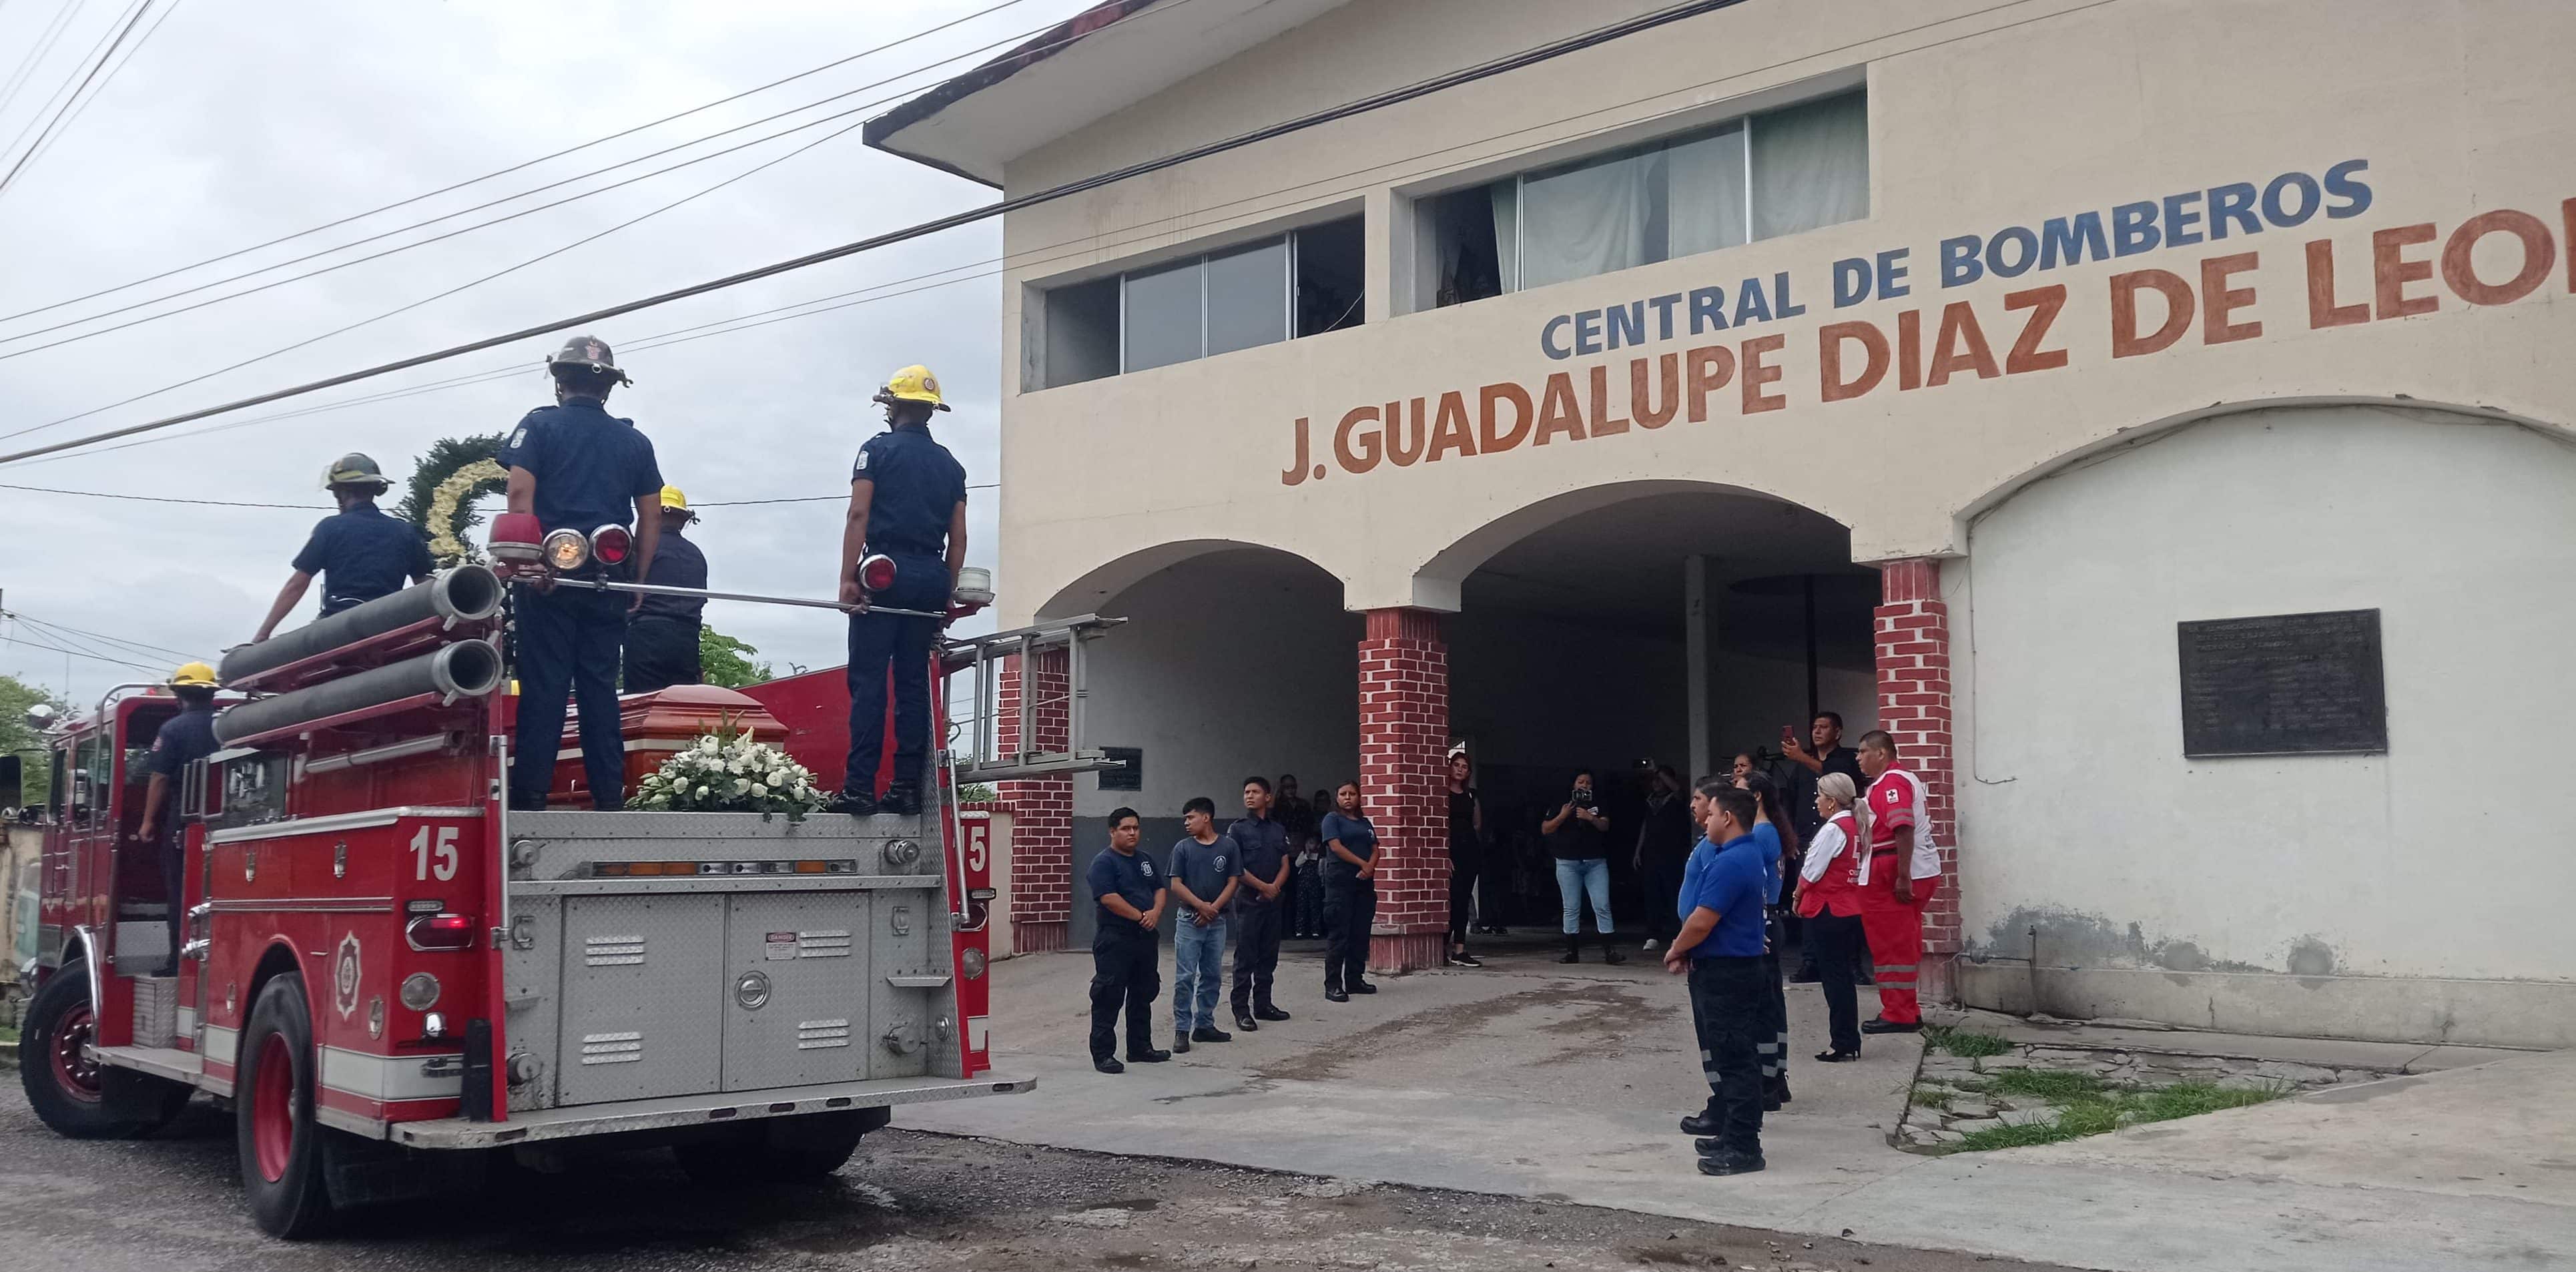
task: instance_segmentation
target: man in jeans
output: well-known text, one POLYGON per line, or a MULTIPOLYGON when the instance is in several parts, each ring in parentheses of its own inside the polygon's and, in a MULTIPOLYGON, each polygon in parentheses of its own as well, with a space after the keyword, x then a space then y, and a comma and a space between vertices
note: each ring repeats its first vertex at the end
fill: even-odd
POLYGON ((1565 952, 1558 961, 1567 964, 1579 963, 1581 909, 1585 896, 1589 896, 1605 963, 1617 964, 1626 961, 1614 945, 1615 931, 1610 909, 1606 834, 1609 820, 1598 810, 1591 770, 1577 771, 1568 797, 1543 824, 1542 831, 1553 859, 1562 903, 1565 952))
POLYGON ((1125 1069, 1116 1056, 1116 1024, 1122 1008, 1127 1021, 1128 1060, 1147 1063, 1169 1061, 1170 1052, 1151 1047, 1150 1004, 1159 991, 1157 932, 1167 894, 1165 879, 1149 858, 1137 850, 1142 823, 1134 809, 1120 806, 1109 815, 1110 845, 1095 857, 1086 876, 1097 910, 1093 950, 1096 972, 1090 987, 1091 1010, 1090 1047, 1098 1071, 1115 1075, 1125 1069))
POLYGON ((1226 946, 1226 908, 1235 896, 1240 878, 1240 864, 1231 842, 1216 833, 1213 800, 1200 796, 1189 801, 1184 808, 1185 837, 1174 844, 1167 873, 1173 893, 1182 906, 1182 917, 1175 934, 1174 1053, 1186 1053, 1194 1042, 1227 1042, 1232 1036, 1213 1027, 1226 946))
POLYGON ((1232 823, 1224 834, 1241 875, 1229 917, 1236 941, 1231 983, 1231 1008, 1239 1031, 1256 1032, 1261 1021, 1285 1021, 1291 1017, 1272 1003, 1273 987, 1285 914, 1291 864, 1288 830, 1272 813, 1272 788, 1268 780, 1258 775, 1245 779, 1241 792, 1245 815, 1232 823))
POLYGON ((1770 987, 1764 977, 1765 909, 1769 886, 1760 849, 1750 832, 1757 806, 1750 792, 1713 784, 1703 788, 1706 836, 1718 850, 1692 878, 1689 893, 1680 903, 1691 910, 1664 958, 1667 971, 1688 974, 1695 1031, 1712 1091, 1711 1108, 1698 1119, 1715 1134, 1695 1141, 1701 1173, 1720 1177, 1764 1170, 1760 1140, 1763 1104, 1758 1045, 1764 1032, 1770 987))

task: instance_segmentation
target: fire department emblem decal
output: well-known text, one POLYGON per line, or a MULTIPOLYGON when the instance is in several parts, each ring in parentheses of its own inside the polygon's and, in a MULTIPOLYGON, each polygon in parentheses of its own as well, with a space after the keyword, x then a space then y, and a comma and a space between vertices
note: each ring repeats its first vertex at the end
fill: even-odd
POLYGON ((345 935, 337 950, 334 975, 335 1007, 343 1021, 352 1017, 358 1006, 361 975, 361 948, 357 936, 352 931, 345 935))

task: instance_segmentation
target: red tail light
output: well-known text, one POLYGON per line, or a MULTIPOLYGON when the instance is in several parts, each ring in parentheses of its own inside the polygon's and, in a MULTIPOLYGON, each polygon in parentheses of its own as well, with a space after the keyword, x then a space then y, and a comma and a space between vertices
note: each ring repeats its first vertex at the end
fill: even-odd
POLYGON ((532 513, 501 513, 494 517, 489 538, 491 553, 495 560, 508 564, 535 564, 540 558, 539 544, 544 534, 538 518, 532 513))
POLYGON ((881 554, 869 556, 861 562, 859 569, 859 579, 863 588, 872 593, 885 591, 891 588, 895 580, 896 571, 895 562, 889 557, 881 554))
POLYGON ((417 951, 461 951, 472 947, 477 921, 470 916, 441 913, 416 917, 406 926, 406 936, 411 948, 417 951))
POLYGON ((628 557, 631 547, 631 535, 624 527, 616 525, 605 525, 593 531, 590 537, 594 559, 606 564, 619 564, 628 557))

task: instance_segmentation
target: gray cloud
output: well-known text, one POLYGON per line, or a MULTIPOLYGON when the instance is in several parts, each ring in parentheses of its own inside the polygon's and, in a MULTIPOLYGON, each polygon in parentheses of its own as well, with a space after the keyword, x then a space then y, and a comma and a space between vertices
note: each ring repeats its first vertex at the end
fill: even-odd
MULTIPOLYGON (((990 0, 716 6, 663 3, 351 5, 285 0, 252 9, 181 0, 182 7, 59 144, 0 198, 0 312, 13 312, 200 259, 612 132, 979 9, 990 0)), ((345 449, 370 451, 397 477, 439 436, 500 430, 547 397, 539 340, 272 409, 522 363, 521 377, 220 432, 189 424, 149 446, 0 467, 0 483, 318 506, 315 512, 184 507, 0 491, 0 584, 7 607, 63 624, 210 655, 252 631, 320 507, 319 469, 345 449)), ((997 478, 998 283, 988 277, 749 332, 628 353, 641 337, 997 256, 999 227, 984 224, 603 324, 638 383, 611 403, 655 439, 666 474, 701 502, 839 493, 856 447, 880 425, 867 396, 890 369, 915 361, 937 368, 958 409, 941 428, 976 483, 997 478)), ((361 366, 755 265, 989 201, 992 192, 864 148, 855 132, 670 213, 470 292, 213 380, 7 444, 77 435, 361 366)), ((808 133, 458 239, 94 340, 0 362, 0 432, 49 420, 228 364, 407 303, 615 224, 820 135, 808 133)), ((334 233, 352 238, 647 151, 910 68, 1078 11, 1084 0, 1033 0, 958 29, 703 115, 334 233)), ((711 509, 700 532, 719 588, 813 596, 829 593, 840 509, 818 503, 711 509)), ((841 662, 841 623, 811 612, 719 604, 709 618, 781 667, 841 662)), ((68 690, 80 701, 140 672, 76 660, 14 644, 0 651, 0 671, 68 690)), ((87 14, 0 122, 0 138, 15 130, 109 14, 87 14)), ((23 47, 52 10, 32 3, 0 11, 0 48, 23 47)), ((975 492, 972 561, 992 565, 998 491, 975 492)), ((0 324, 0 337, 133 297, 0 324)), ((227 264, 226 273, 313 249, 303 241, 227 264)))

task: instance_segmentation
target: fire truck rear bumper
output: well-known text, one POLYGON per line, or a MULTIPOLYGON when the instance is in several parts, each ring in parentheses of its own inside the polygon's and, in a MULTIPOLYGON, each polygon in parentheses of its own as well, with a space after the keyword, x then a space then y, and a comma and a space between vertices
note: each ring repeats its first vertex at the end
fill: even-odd
POLYGON ((456 1118, 394 1123, 386 1129, 393 1143, 424 1149, 481 1149, 627 1132, 656 1130, 1026 1092, 1036 1087, 1035 1078, 989 1074, 977 1080, 929 1079, 889 1079, 664 1098, 510 1113, 504 1122, 479 1122, 456 1118))

